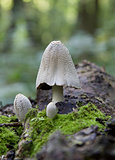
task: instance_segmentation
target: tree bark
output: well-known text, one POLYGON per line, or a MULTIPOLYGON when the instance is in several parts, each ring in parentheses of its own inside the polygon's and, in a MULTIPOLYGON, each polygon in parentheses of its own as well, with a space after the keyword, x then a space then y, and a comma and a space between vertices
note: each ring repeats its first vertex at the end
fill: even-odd
MULTIPOLYGON (((70 109, 70 110, 78 105, 78 106, 86 104, 89 102, 91 102, 95 104, 100 110, 108 115, 115 115, 115 98, 114 100, 115 94, 115 78, 105 72, 103 68, 99 67, 94 64, 87 61, 83 61, 77 65, 76 66, 76 72, 77 72, 80 79, 81 85, 82 85, 82 89, 78 89, 70 87, 64 87, 64 103, 60 104, 56 104, 62 108, 65 108, 65 111, 62 111, 62 113, 66 113, 67 111, 65 106, 72 108, 70 109)), ((39 89, 37 92, 37 97, 36 99, 39 107, 42 109, 51 101, 52 97, 52 90, 43 90, 39 89)))

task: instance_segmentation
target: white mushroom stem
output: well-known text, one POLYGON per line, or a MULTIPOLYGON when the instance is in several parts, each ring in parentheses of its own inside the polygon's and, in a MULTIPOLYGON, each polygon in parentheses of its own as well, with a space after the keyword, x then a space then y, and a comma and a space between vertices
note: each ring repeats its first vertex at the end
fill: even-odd
POLYGON ((59 86, 56 85, 52 86, 52 102, 56 102, 55 103, 57 102, 64 101, 63 92, 63 86, 59 86))

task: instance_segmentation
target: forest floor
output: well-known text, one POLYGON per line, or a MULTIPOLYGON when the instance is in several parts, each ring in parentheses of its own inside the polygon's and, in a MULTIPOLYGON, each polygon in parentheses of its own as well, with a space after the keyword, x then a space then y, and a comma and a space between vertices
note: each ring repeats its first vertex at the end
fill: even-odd
MULTIPOLYGON (((36 151, 36 160, 52 160, 56 159, 63 160, 89 160, 87 159, 94 160, 114 160, 115 156, 115 97, 115 78, 105 72, 104 68, 99 67, 94 64, 87 61, 83 61, 76 66, 76 70, 80 79, 82 89, 77 89, 70 87, 64 87, 64 98, 65 98, 64 102, 59 102, 55 105, 57 105, 59 115, 63 115, 68 114, 72 112, 76 112, 80 113, 80 109, 85 105, 92 104, 97 107, 96 111, 100 114, 104 114, 106 116, 111 116, 106 121, 102 118, 96 116, 94 121, 99 123, 99 125, 85 125, 88 127, 83 127, 79 130, 70 135, 71 134, 64 134, 60 132, 60 131, 56 129, 52 136, 48 137, 47 143, 44 143, 43 148, 37 153, 36 151), (99 129, 102 124, 104 127, 103 131, 99 129)), ((44 90, 38 89, 36 99, 34 100, 30 98, 33 108, 39 107, 39 111, 44 109, 47 104, 51 101, 51 90, 44 90)), ((9 104, 0 108, 0 115, 10 117, 15 115, 13 108, 13 104, 9 104)), ((8 151, 2 159, 14 159, 16 155, 15 149, 9 146, 8 147, 8 151)), ((20 141, 24 141, 25 142, 18 146, 18 153, 23 152, 25 148, 22 149, 22 144, 27 144, 27 140, 28 139, 24 138, 25 130, 24 131, 20 141)), ((92 110, 94 110, 94 108, 89 112, 93 114, 92 110)), ((15 123, 19 120, 15 119, 14 121, 15 123)), ((14 131, 17 126, 13 126, 14 131)), ((25 158, 23 154, 23 156, 18 158, 25 158)), ((25 150, 29 150, 28 146, 25 150)), ((86 114, 88 109, 86 107, 86 114)), ((27 152, 26 156, 30 153, 27 152)), ((86 119, 86 115, 84 115, 84 116, 86 119)), ((90 114, 88 115, 90 118, 90 114)), ((44 119, 44 114, 43 117, 44 119)), ((93 123, 96 124, 98 123, 93 123)), ((70 129, 68 132, 69 133, 70 129)))

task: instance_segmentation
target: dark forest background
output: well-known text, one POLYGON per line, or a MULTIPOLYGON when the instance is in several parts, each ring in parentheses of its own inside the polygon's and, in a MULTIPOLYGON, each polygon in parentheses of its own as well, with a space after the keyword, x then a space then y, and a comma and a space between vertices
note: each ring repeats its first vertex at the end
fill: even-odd
POLYGON ((115 0, 0 0, 0 100, 4 104, 13 102, 15 95, 20 92, 27 96, 35 97, 36 92, 35 87, 35 82, 42 54, 44 50, 49 43, 54 40, 60 40, 67 46, 74 61, 74 63, 77 63, 84 59, 86 59, 99 65, 104 67, 107 72, 115 76, 115 0))

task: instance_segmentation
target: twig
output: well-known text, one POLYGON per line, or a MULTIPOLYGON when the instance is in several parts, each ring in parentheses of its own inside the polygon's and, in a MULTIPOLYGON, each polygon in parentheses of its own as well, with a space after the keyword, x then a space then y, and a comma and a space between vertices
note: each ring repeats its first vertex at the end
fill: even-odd
POLYGON ((16 122, 12 123, 4 123, 0 124, 0 127, 4 127, 2 126, 9 127, 15 127, 22 126, 22 123, 16 122))

